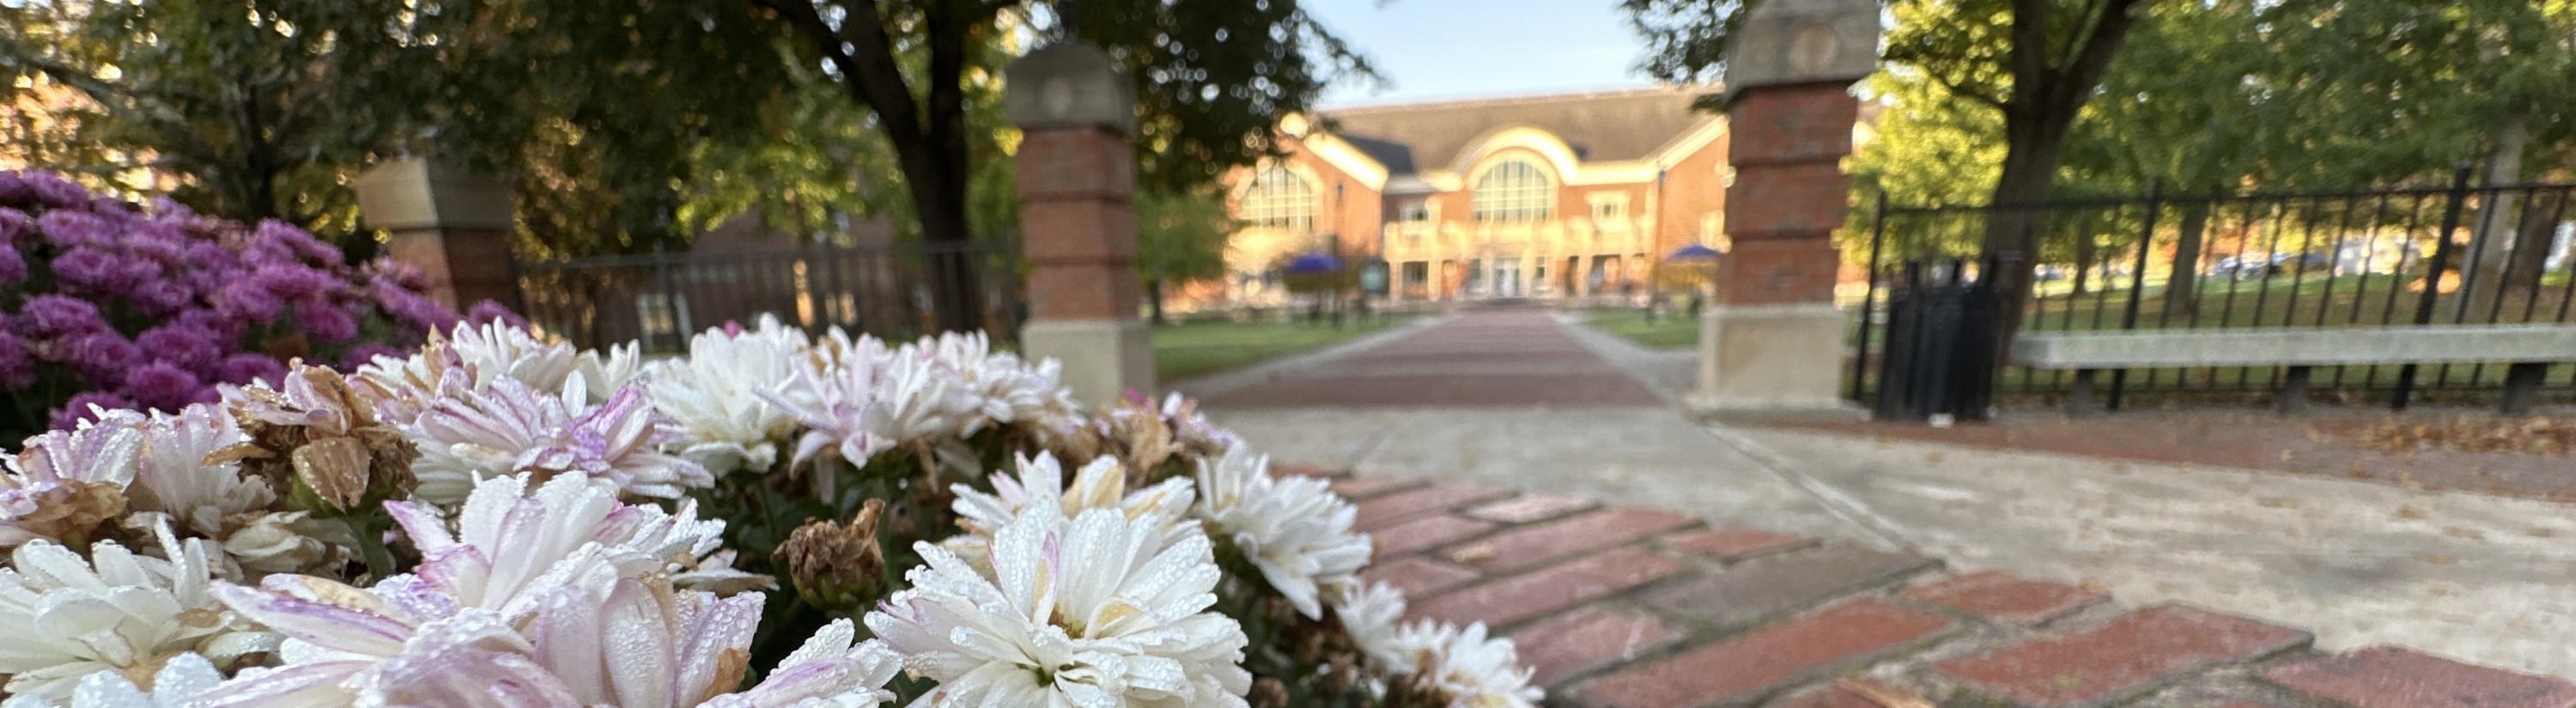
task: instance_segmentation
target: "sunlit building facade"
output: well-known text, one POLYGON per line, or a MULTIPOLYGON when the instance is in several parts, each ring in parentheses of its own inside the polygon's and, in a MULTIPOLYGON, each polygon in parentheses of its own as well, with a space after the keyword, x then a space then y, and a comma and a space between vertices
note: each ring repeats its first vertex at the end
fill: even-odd
POLYGON ((1296 256, 1323 252, 1353 267, 1375 260, 1385 265, 1385 298, 1398 302, 1498 298, 1616 297, 1643 293, 1661 256, 1693 244, 1722 246, 1727 133, 1723 117, 1690 109, 1693 91, 1660 89, 1350 108, 1289 117, 1279 126, 1290 146, 1287 156, 1233 172, 1226 180, 1240 229, 1229 242, 1225 300, 1234 305, 1265 305, 1284 301, 1280 266, 1296 256))

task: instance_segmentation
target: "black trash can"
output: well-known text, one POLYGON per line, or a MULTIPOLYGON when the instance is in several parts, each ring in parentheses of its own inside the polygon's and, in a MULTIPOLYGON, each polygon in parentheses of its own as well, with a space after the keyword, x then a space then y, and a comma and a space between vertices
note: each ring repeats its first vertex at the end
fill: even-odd
POLYGON ((1904 265, 1891 298, 1874 413, 1880 420, 1983 420, 1989 417, 1994 377, 1998 369, 1997 350, 2002 303, 1991 263, 1972 276, 1960 260, 1934 263, 1910 262, 1904 265))

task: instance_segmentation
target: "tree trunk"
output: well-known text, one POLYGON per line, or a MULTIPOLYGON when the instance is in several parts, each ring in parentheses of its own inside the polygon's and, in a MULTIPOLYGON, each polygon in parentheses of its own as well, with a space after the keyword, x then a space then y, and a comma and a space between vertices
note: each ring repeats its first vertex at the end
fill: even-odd
POLYGON ((2072 281, 2070 298, 2086 294, 2093 269, 2097 263, 2099 247, 2098 241, 2088 233, 2075 242, 2075 271, 2072 276, 2072 281))
POLYGON ((2512 247, 2509 264, 2503 275, 2503 287, 2509 290, 2536 291, 2544 274, 2554 240, 2557 218, 2565 211, 2568 191, 2536 193, 2525 207, 2512 247))
POLYGON ((2203 244, 2212 204, 2208 202, 2191 201, 2181 205, 2178 242, 2164 299, 2165 312, 2169 316, 2191 317, 2198 315, 2198 270, 2202 256, 2203 244))
MULTIPOLYGON (((2089 6, 2074 14, 2072 28, 2060 26, 2051 0, 2011 0, 2011 49, 2004 61, 2012 78, 2010 98, 2002 104, 2008 149, 1990 204, 1998 206, 2034 206, 2047 200, 2065 140, 2081 109, 2095 90, 2132 25, 2132 11, 2140 0, 2102 0, 2098 9, 2089 6), (2070 29, 2074 34, 2061 44, 2054 33, 2070 29)), ((2031 290, 2031 269, 2046 213, 2027 208, 1990 210, 1984 240, 1987 258, 1994 260, 1997 291, 2002 298, 1997 354, 2008 355, 2031 290)))
POLYGON ((2507 117, 2498 131, 2497 144, 2487 163, 2484 179, 2488 186, 2500 188, 2484 193, 2477 224, 2472 234, 2472 247, 2464 254, 2461 322, 2490 310, 2501 294, 2514 239, 2507 231, 2513 227, 2509 220, 2514 211, 2518 194, 2504 187, 2519 183, 2523 156, 2528 140, 2529 111, 2517 110, 2507 117))

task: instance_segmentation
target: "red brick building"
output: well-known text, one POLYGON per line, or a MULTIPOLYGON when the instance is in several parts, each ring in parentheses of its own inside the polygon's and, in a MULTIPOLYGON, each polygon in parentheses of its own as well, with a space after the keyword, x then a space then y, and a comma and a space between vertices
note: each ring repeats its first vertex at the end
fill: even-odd
POLYGON ((1229 241, 1227 299, 1237 304, 1270 304, 1284 299, 1277 266, 1307 253, 1336 253, 1347 263, 1381 258, 1388 264, 1388 297, 1398 302, 1499 297, 1565 298, 1641 291, 1661 257, 1692 244, 1722 248, 1724 187, 1731 178, 1726 158, 1728 132, 1722 116, 1690 110, 1693 89, 1645 90, 1348 108, 1286 118, 1280 127, 1291 147, 1289 155, 1227 176, 1231 206, 1244 227, 1229 241))

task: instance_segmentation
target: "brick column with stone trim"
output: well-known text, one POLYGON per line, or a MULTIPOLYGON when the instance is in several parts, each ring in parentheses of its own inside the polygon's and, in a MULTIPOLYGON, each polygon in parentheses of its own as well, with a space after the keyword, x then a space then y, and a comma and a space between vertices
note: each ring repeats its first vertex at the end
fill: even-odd
POLYGON ((500 181, 426 160, 404 159, 386 162, 366 171, 354 181, 364 225, 390 231, 385 255, 421 270, 428 279, 432 296, 460 311, 489 299, 518 312, 522 304, 510 243, 515 214, 510 189, 500 181))
POLYGON ((1016 154, 1017 184, 1022 201, 1022 249, 1029 267, 1027 289, 1031 318, 1020 333, 1023 353, 1033 358, 1055 358, 1063 363, 1063 380, 1082 401, 1107 402, 1129 391, 1151 392, 1155 385, 1149 325, 1141 318, 1142 290, 1135 268, 1139 245, 1132 200, 1135 190, 1135 158, 1127 138, 1135 124, 1133 91, 1101 50, 1080 44, 1057 44, 1033 52, 1008 66, 1004 111, 1025 134, 1016 154))
POLYGON ((1756 7, 1731 45, 1726 80, 1730 134, 1728 157, 1737 178, 1726 194, 1726 233, 1733 248, 1718 268, 1715 303, 1702 314, 1699 384, 1689 402, 1701 412, 1723 414, 1856 413, 1839 395, 1844 356, 1844 317, 1833 301, 1840 256, 1830 237, 1844 222, 1850 181, 1839 165, 1848 154, 1859 105, 1848 86, 1875 70, 1880 29, 1877 3, 1872 0, 1775 0, 1756 7))

